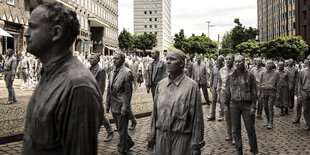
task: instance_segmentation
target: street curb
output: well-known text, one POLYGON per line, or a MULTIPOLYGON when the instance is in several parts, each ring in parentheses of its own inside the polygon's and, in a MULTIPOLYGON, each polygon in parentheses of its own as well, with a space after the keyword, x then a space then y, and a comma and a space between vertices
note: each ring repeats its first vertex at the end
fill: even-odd
MULTIPOLYGON (((2 144, 14 142, 21 141, 23 140, 23 134, 18 134, 16 135, 4 137, 1 137, 0 140, 0 145, 2 144)), ((136 114, 135 117, 138 118, 148 117, 151 116, 152 112, 145 112, 147 113, 136 114)), ((114 119, 109 119, 110 123, 115 123, 114 119)), ((203 103, 202 104, 202 105, 206 105, 206 102, 205 102, 203 103)))

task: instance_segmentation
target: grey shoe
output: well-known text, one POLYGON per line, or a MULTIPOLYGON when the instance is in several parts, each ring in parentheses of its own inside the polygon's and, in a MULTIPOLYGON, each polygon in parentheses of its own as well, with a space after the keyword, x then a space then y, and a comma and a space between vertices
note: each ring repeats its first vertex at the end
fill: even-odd
POLYGON ((114 132, 110 132, 110 134, 109 132, 107 136, 104 140, 104 142, 108 142, 112 140, 114 136, 114 132))

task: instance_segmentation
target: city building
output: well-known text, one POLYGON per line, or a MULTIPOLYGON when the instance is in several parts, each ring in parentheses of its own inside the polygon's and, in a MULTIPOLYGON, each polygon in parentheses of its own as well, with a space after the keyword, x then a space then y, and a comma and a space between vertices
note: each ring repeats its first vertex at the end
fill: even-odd
POLYGON ((297 17, 296 19, 297 31, 296 33, 297 35, 302 37, 302 38, 309 46, 310 48, 310 1, 308 0, 297 0, 296 3, 296 13, 297 17))
POLYGON ((24 33, 28 27, 28 21, 31 11, 42 2, 58 2, 77 13, 77 17, 80 22, 80 33, 72 48, 73 51, 78 51, 85 54, 88 52, 92 52, 101 53, 105 55, 110 55, 118 46, 118 0, 42 0, 0 0, 0 27, 13 36, 13 38, 0 36, 1 45, 0 46, 0 52, 3 53, 10 47, 16 51, 25 51, 26 47, 24 33))
POLYGON ((296 17, 295 4, 295 0, 257 0, 258 16, 258 23, 259 35, 258 39, 261 41, 268 41, 284 36, 296 35, 296 17))
POLYGON ((153 49, 156 49, 162 52, 166 52, 168 49, 172 41, 171 32, 171 0, 134 0, 134 34, 141 35, 139 34, 148 33, 152 33, 156 35, 157 37, 157 46, 153 49))

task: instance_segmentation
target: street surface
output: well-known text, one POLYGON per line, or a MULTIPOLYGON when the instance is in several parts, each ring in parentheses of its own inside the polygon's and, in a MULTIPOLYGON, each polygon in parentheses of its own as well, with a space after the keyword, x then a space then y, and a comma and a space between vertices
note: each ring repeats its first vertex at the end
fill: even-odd
MULTIPOLYGON (((296 125, 291 123, 295 117, 295 111, 286 116, 279 116, 280 112, 278 109, 275 109, 275 117, 274 128, 271 130, 266 129, 264 120, 256 120, 256 131, 258 142, 258 149, 261 154, 268 154, 293 155, 297 154, 304 155, 310 154, 310 132, 302 131, 305 126, 304 119, 301 119, 301 123, 296 125)), ((0 138, 3 130, 11 129, 7 131, 12 134, 16 130, 23 132, 25 108, 33 89, 19 90, 19 83, 18 79, 15 85, 14 84, 17 97, 18 103, 9 106, 0 104, 0 138)), ((229 142, 225 141, 226 131, 226 126, 224 121, 221 122, 217 121, 208 121, 206 120, 209 114, 209 109, 204 105, 205 133, 206 146, 202 150, 202 155, 213 154, 235 154, 234 146, 229 142)), ((146 133, 150 125, 150 117, 146 117, 137 120, 138 122, 136 129, 129 132, 135 143, 135 145, 131 150, 129 154, 136 155, 144 155, 155 154, 151 151, 147 151, 146 146, 146 133)), ((117 155, 117 147, 118 135, 115 131, 115 136, 112 141, 107 143, 102 141, 106 136, 106 130, 102 127, 99 134, 98 152, 102 155, 117 155)), ((134 110, 136 114, 148 110, 151 108, 149 103, 139 103, 139 101, 149 101, 151 97, 150 94, 145 94, 145 88, 140 88, 134 93, 133 102, 136 110, 134 110)), ((22 142, 20 141, 0 145, 0 155, 14 154, 21 154, 22 142)), ((244 153, 246 154, 250 154, 247 136, 243 125, 242 130, 244 153)), ((2 79, 0 82, 0 102, 2 103, 6 101, 7 93, 2 79)))

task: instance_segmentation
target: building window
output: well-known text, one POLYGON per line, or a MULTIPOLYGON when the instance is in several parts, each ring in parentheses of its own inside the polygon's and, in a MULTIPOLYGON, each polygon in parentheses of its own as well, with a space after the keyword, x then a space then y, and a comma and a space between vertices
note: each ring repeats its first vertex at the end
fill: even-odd
POLYGON ((152 14, 152 11, 149 11, 149 14, 152 14))
POLYGON ((147 8, 147 5, 144 5, 144 8, 147 8))
POLYGON ((14 0, 7 0, 7 4, 14 5, 14 0))
POLYGON ((88 19, 86 18, 84 19, 85 25, 84 25, 86 32, 88 29, 88 19))
POLYGON ((154 18, 154 21, 157 21, 157 18, 154 18))
POLYGON ((144 22, 147 22, 147 18, 144 18, 144 22))
POLYGON ((147 28, 147 25, 144 25, 144 28, 147 28))
POLYGON ((149 21, 152 21, 152 18, 149 18, 149 21))
POLYGON ((154 11, 154 14, 158 14, 158 11, 154 11))
POLYGON ((157 25, 154 25, 155 28, 157 28, 157 25))
POLYGON ((156 36, 157 34, 157 32, 153 32, 155 33, 156 36))
POLYGON ((147 14, 147 11, 144 11, 144 14, 147 14))
POLYGON ((82 30, 84 30, 84 18, 85 17, 81 16, 81 22, 80 20, 81 25, 80 25, 82 30))
POLYGON ((152 25, 149 25, 150 28, 152 28, 152 25))

